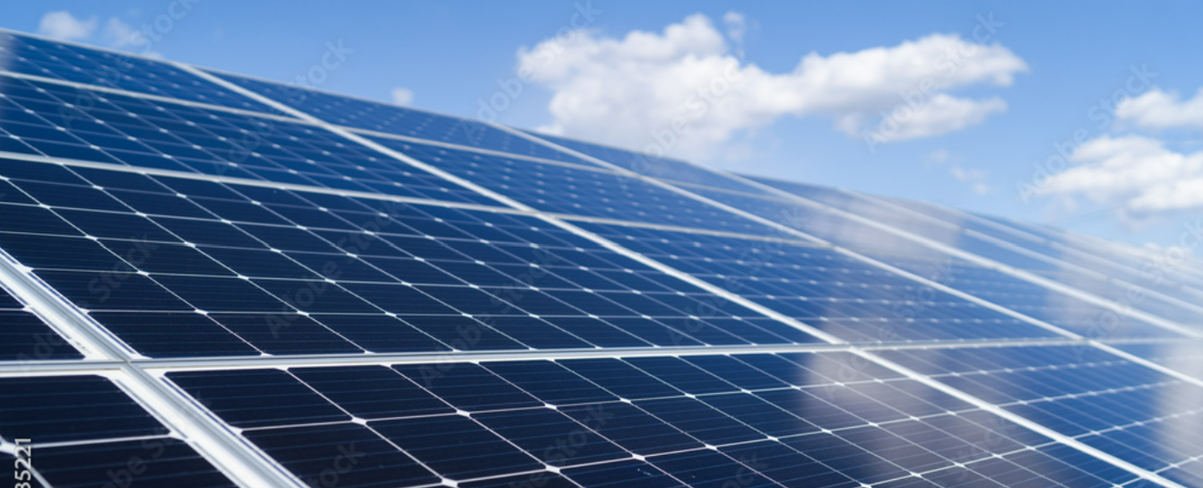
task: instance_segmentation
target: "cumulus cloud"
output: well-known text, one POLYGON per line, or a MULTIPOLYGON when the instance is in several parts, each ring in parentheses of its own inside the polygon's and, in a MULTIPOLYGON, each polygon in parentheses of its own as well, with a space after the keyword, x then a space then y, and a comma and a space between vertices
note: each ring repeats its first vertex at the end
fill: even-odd
POLYGON ((985 195, 991 192, 993 188, 989 185, 989 172, 983 169, 969 168, 963 166, 959 163, 961 159, 944 149, 938 149, 927 154, 924 158, 926 169, 947 165, 948 172, 954 179, 966 184, 976 195, 985 195))
POLYGON ((391 91, 391 97, 394 104, 401 105, 407 105, 411 104, 414 98, 414 94, 412 90, 398 86, 391 91))
POLYGON ((1118 207, 1129 215, 1137 215, 1193 208, 1203 206, 1203 152, 1185 154, 1169 149, 1163 141, 1140 135, 1115 136, 1105 135, 1081 145, 1072 152, 1070 161, 1074 166, 1045 180, 1036 192, 1043 195, 1082 196, 1095 203, 1118 207))
POLYGON ((122 49, 145 44, 147 41, 142 33, 128 24, 116 18, 110 18, 105 24, 102 39, 105 44, 116 49, 122 49))
POLYGON ((1116 110, 1116 121, 1122 124, 1126 123, 1136 127, 1151 129, 1162 129, 1182 127, 1203 129, 1203 88, 1200 89, 1192 99, 1181 101, 1177 94, 1165 92, 1155 87, 1149 91, 1137 97, 1125 99, 1118 104, 1116 110))
POLYGON ((45 14, 40 22, 38 32, 43 35, 66 40, 78 40, 90 37, 98 25, 98 19, 94 16, 87 19, 78 18, 66 11, 53 11, 45 14))
MULTIPOLYGON (((75 16, 67 11, 53 11, 45 14, 40 22, 39 33, 47 36, 66 40, 85 41, 91 41, 104 46, 116 49, 134 50, 140 48, 149 48, 150 43, 143 33, 129 24, 116 17, 109 17, 102 25, 98 17, 94 16, 85 19, 75 16)), ((157 56, 156 52, 146 51, 142 55, 157 56)))
POLYGON ((768 125, 786 115, 831 117, 837 129, 852 137, 872 137, 878 143, 938 135, 973 125, 1007 107, 998 97, 980 100, 953 97, 948 91, 972 85, 1010 86, 1016 74, 1028 68, 1021 58, 998 44, 976 44, 950 34, 934 34, 895 45, 822 55, 814 52, 804 55, 792 72, 772 73, 740 60, 727 41, 741 43, 748 23, 741 14, 729 13, 723 18, 729 34, 725 38, 705 15, 695 14, 658 32, 633 31, 621 38, 605 37, 594 31, 577 31, 574 35, 549 40, 518 53, 518 74, 553 91, 549 108, 553 121, 540 129, 556 134, 584 137, 634 149, 704 159, 714 154, 714 149, 739 133, 768 125))

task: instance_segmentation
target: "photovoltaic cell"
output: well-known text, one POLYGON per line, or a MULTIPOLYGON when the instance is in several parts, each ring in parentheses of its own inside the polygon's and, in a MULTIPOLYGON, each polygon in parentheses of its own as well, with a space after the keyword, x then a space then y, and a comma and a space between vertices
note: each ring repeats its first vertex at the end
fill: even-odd
POLYGON ((0 355, 1 361, 25 362, 43 360, 53 360, 78 359, 84 357, 56 333, 41 319, 26 309, 23 304, 7 292, 4 288, 0 287, 0 355))

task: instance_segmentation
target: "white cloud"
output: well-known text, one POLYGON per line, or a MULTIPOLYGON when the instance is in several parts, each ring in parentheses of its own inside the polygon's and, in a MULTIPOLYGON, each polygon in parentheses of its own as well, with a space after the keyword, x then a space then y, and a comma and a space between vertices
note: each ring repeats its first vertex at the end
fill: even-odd
POLYGON ((978 195, 984 195, 990 192, 991 188, 987 183, 988 175, 987 171, 980 169, 968 169, 953 165, 949 170, 951 175, 959 181, 964 182, 969 184, 971 190, 978 195))
POLYGON ((1198 91, 1193 99, 1180 102, 1178 94, 1165 92, 1155 87, 1144 94, 1134 98, 1128 98, 1117 104, 1116 117, 1118 123, 1129 123, 1134 126, 1149 129, 1163 129, 1179 127, 1191 127, 1203 129, 1203 87, 1198 91))
POLYGON ((38 33, 43 35, 66 40, 78 40, 90 37, 97 27, 98 21, 95 16, 85 19, 77 18, 66 11, 53 11, 45 14, 40 21, 38 33))
POLYGON ((391 90, 391 95, 393 103, 399 105, 407 105, 411 104, 414 98, 414 94, 412 90, 406 88, 398 87, 391 90))
POLYGON ((111 47, 118 49, 123 49, 145 44, 147 40, 141 32, 117 18, 111 18, 106 22, 102 36, 104 43, 111 47))
POLYGON ((727 30, 727 36, 732 40, 735 45, 735 54, 740 59, 744 59, 745 54, 744 47, 744 41, 749 27, 746 17, 741 13, 730 11, 723 16, 723 22, 727 30))
POLYGON ((1184 154, 1168 149, 1162 141, 1139 135, 1112 137, 1106 135, 1082 144, 1072 153, 1070 160, 1074 166, 1045 180, 1036 192, 1045 195, 1082 196, 1095 203, 1118 207, 1130 215, 1203 207, 1203 152, 1184 154))
MULTIPOLYGON (((984 100, 958 99, 943 93, 937 93, 924 103, 915 105, 902 105, 891 111, 871 134, 878 142, 889 142, 934 136, 958 130, 982 122, 989 114, 1005 111, 1007 106, 1003 100, 997 97, 984 100)), ((854 134, 859 125, 845 129, 854 134)))
MULTIPOLYGON (((578 136, 640 150, 663 151, 686 157, 706 158, 738 132, 765 126, 786 115, 832 117, 838 130, 857 138, 869 130, 887 128, 880 122, 885 114, 897 128, 882 132, 883 142, 938 135, 974 124, 1007 107, 1001 99, 972 100, 952 97, 947 90, 978 84, 1011 85, 1014 74, 1028 69, 1023 61, 1003 46, 969 43, 954 35, 934 34, 893 46, 822 55, 812 52, 804 56, 792 72, 770 73, 733 55, 727 41, 706 16, 697 13, 657 33, 634 31, 619 39, 604 37, 593 31, 581 31, 518 51, 519 74, 554 91, 549 110, 554 120, 540 129, 559 134, 578 136)), ((746 31, 747 20, 736 12, 723 17, 730 36, 738 43, 746 31)))
POLYGON ((989 172, 983 169, 968 168, 958 164, 961 158, 944 149, 938 149, 927 154, 924 158, 924 169, 947 165, 949 175, 958 181, 966 184, 976 195, 984 195, 992 192, 992 187, 988 184, 989 172))
MULTIPOLYGON (((66 11, 54 11, 44 15, 40 24, 39 33, 52 37, 68 40, 85 41, 93 38, 101 24, 97 16, 93 16, 86 19, 78 18, 66 11)), ((142 32, 116 17, 109 17, 99 32, 99 38, 96 43, 115 49, 135 50, 140 47, 144 48, 143 55, 155 56, 158 54, 148 50, 149 42, 142 32)), ((131 15, 136 15, 135 11, 131 11, 131 15)))
POLYGON ((951 154, 950 152, 944 149, 939 149, 929 153, 925 158, 928 163, 932 163, 941 164, 950 160, 951 154))

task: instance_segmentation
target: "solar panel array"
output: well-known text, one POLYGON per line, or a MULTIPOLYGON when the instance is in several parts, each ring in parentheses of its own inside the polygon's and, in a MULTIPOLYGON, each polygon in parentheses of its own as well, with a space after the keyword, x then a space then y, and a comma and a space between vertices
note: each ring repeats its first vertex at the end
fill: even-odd
POLYGON ((33 486, 648 487, 1203 486, 1203 266, 1052 229, 924 204, 717 171, 672 159, 13 33, 0 33, 0 413, 0 447, 33 486))

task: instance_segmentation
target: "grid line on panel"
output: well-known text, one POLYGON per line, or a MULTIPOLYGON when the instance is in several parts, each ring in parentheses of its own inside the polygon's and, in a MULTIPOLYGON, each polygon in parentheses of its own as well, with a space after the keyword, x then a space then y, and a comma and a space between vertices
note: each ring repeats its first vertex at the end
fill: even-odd
MULTIPOLYGON (((1005 411, 994 405, 955 389, 870 353, 853 349, 854 354, 908 376, 1012 421, 1046 435, 1062 443, 1164 486, 1181 486, 1173 482, 1073 439, 1059 434, 1047 428, 1005 411)), ((325 123, 324 127, 347 138, 378 150, 399 160, 406 162, 512 206, 526 210, 534 209, 484 188, 375 143, 362 137, 325 123)), ((545 217, 547 221, 645 263, 669 274, 699 286, 706 283, 642 255, 628 251, 608 240, 553 218, 545 217)), ((719 287, 705 285, 704 289, 783 322, 787 323, 831 343, 843 343, 843 341, 797 321, 766 307, 759 306, 719 287)), ((267 98, 244 90, 238 91, 269 105, 312 120, 316 118, 274 102, 267 98)), ((679 193, 693 194, 654 179, 652 183, 679 193)), ((240 88, 232 83, 224 83, 214 77, 214 81, 229 89, 240 88)), ((541 143, 571 154, 575 152, 544 141, 541 143)), ((734 213, 747 216, 755 220, 764 220, 741 211, 730 209, 734 213)), ((524 134, 523 136, 538 141, 542 141, 524 134)), ((508 132, 515 132, 511 129, 502 128, 508 132)), ((793 230, 797 235, 806 235, 793 230)), ((645 178, 632 172, 636 177, 645 178)), ((721 206, 716 201, 713 206, 721 206)), ((614 166, 603 162, 608 167, 614 166)))
POLYGON ((516 361, 536 359, 547 359, 551 360, 592 358, 682 357, 729 354, 824 352, 848 352, 855 348, 870 351, 880 350, 939 349, 967 349, 1004 346, 1062 346, 1083 345, 1082 341, 1067 339, 1017 339, 1013 340, 995 340, 930 343, 918 342, 893 344, 889 343, 858 345, 820 343, 792 345, 708 346, 691 346, 585 349, 544 349, 536 351, 463 351, 452 354, 442 353, 426 354, 404 353, 300 355, 289 357, 237 357, 221 358, 209 357, 201 359, 175 358, 137 360, 133 363, 145 369, 159 371, 183 371, 244 369, 273 367, 382 365, 423 364, 432 362, 463 363, 482 361, 516 361))
POLYGON ((1108 300, 1078 289, 970 252, 960 250, 898 228, 833 207, 738 175, 731 175, 731 177, 766 190, 800 204, 824 209, 834 214, 923 245, 933 249, 1041 286, 1064 293, 1123 315, 1143 320, 1166 330, 1197 338, 1203 338, 1203 332, 1152 314, 1127 307, 1122 307, 1108 300))
POLYGON ((600 173, 615 174, 615 172, 603 167, 583 165, 565 161, 560 161, 532 156, 488 149, 481 147, 467 146, 453 143, 372 130, 335 124, 330 125, 355 133, 378 138, 417 143, 437 147, 523 160, 549 165, 600 173))
MULTIPOLYGON (((1122 358, 1128 361, 1139 364, 1175 378, 1181 381, 1194 384, 1203 387, 1203 378, 1198 377, 1186 374, 1176 369, 1171 368, 1159 363, 1136 355, 1112 346, 1109 344, 1096 341, 1092 341, 1092 345, 1102 350, 1122 358)), ((1111 343, 1117 343, 1114 341, 1108 341, 1111 343)))

